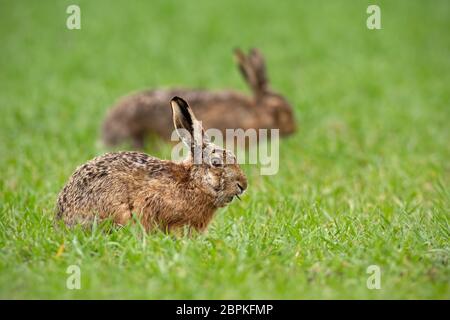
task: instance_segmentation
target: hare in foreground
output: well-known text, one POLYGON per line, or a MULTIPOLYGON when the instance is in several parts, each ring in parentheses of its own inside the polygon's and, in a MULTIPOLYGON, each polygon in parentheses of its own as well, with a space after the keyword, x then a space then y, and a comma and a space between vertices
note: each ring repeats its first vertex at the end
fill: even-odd
POLYGON ((111 217, 116 224, 122 225, 132 218, 132 214, 136 214, 147 231, 157 227, 169 232, 172 230, 186 225, 198 231, 203 231, 211 220, 216 209, 225 206, 247 189, 247 179, 237 163, 235 157, 230 151, 222 149, 211 143, 187 103, 179 97, 174 97, 171 101, 173 124, 180 138, 190 149, 190 156, 182 162, 178 163, 167 160, 161 160, 140 152, 123 152, 109 153, 91 160, 77 169, 60 193, 57 202, 57 216, 70 226, 77 223, 88 224, 93 221, 96 215, 101 219, 111 217), (195 153, 203 156, 202 160, 193 162, 195 153), (202 137, 197 140, 192 137, 202 137))
POLYGON ((244 78, 252 90, 252 96, 247 96, 239 92, 228 90, 216 91, 185 89, 159 89, 141 92, 122 98, 107 114, 102 127, 102 138, 105 144, 111 146, 127 141, 131 141, 134 147, 139 148, 143 147, 145 136, 152 134, 170 141, 170 128, 171 116, 166 107, 167 101, 174 96, 183 96, 192 104, 193 110, 203 122, 204 128, 215 128, 221 130, 225 137, 225 129, 279 129, 280 136, 288 135, 296 131, 295 120, 291 106, 283 96, 272 91, 269 87, 264 59, 261 53, 256 49, 252 49, 248 55, 237 49, 235 55, 240 70, 244 78))

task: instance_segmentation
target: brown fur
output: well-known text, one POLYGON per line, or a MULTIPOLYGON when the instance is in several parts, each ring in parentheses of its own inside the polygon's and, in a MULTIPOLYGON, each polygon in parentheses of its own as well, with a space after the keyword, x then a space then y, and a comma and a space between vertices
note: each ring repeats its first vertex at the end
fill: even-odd
MULTIPOLYGON (((147 230, 157 227, 169 231, 186 225, 202 232, 211 220, 217 208, 225 206, 246 189, 247 181, 233 154, 216 146, 204 136, 201 146, 194 140, 185 142, 193 151, 196 146, 205 153, 205 157, 202 163, 194 165, 192 153, 184 162, 178 163, 166 160, 161 160, 139 152, 124 152, 108 153, 92 160, 81 166, 76 170, 60 193, 57 202, 57 216, 70 226, 77 223, 88 224, 97 216, 101 219, 111 217, 116 224, 125 225, 135 213, 147 230), (219 157, 223 160, 225 156, 233 161, 217 165, 212 165, 219 157)), ((172 99, 173 119, 177 130, 186 129, 192 137, 196 133, 205 134, 186 102, 179 98, 172 99)), ((187 138, 179 134, 182 139, 187 138)))
POLYGON ((291 106, 284 97, 273 92, 269 87, 264 60, 259 50, 253 49, 247 56, 240 50, 235 50, 235 55, 239 68, 252 91, 253 96, 247 96, 239 92, 229 90, 213 91, 194 89, 158 89, 141 92, 122 98, 108 113, 102 127, 102 137, 105 144, 111 146, 130 140, 136 148, 142 148, 146 135, 153 134, 158 136, 170 141, 172 130, 170 126, 171 116, 167 106, 167 101, 174 96, 183 96, 192 104, 193 110, 202 121, 205 128, 214 128, 221 129, 225 138, 225 129, 279 129, 281 136, 288 135, 296 131, 295 120, 291 106))

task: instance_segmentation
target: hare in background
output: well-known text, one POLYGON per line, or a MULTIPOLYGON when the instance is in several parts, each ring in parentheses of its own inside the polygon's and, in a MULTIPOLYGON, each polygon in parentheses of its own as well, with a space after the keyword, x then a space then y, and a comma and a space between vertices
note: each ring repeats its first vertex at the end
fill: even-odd
POLYGON ((211 143, 191 109, 183 99, 175 97, 171 100, 173 119, 173 125, 183 142, 189 147, 190 155, 185 161, 178 163, 167 160, 161 160, 139 152, 123 152, 109 153, 96 158, 77 168, 58 196, 57 205, 57 218, 62 219, 69 227, 75 224, 90 225, 96 216, 100 219, 111 218, 118 225, 126 224, 135 213, 147 231, 156 227, 169 231, 185 226, 200 231, 205 230, 217 209, 225 206, 247 189, 247 179, 237 162, 234 154, 211 143), (199 151, 202 156, 200 163, 194 161, 194 153, 199 151), (182 128, 186 134, 181 135, 182 128), (196 140, 192 137, 202 137, 196 140))
POLYGON ((226 129, 279 129, 280 136, 285 136, 295 132, 296 126, 292 107, 284 97, 270 89, 264 59, 259 50, 253 48, 247 56, 237 48, 234 53, 239 69, 250 88, 252 92, 251 97, 236 91, 228 90, 214 91, 195 89, 158 89, 140 92, 122 98, 107 114, 102 127, 102 139, 107 146, 113 146, 130 140, 134 147, 139 149, 143 147, 146 135, 154 134, 170 141, 172 131, 170 128, 171 116, 167 106, 167 101, 174 96, 182 96, 189 101, 194 111, 202 121, 205 128, 215 128, 221 130, 224 137, 226 129))

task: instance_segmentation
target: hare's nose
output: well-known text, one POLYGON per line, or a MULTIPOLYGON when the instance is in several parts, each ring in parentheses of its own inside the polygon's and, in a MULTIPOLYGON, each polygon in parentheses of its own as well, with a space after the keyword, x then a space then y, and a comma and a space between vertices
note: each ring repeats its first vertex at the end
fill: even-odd
POLYGON ((238 188, 241 194, 246 190, 247 186, 247 182, 245 181, 237 183, 238 188))

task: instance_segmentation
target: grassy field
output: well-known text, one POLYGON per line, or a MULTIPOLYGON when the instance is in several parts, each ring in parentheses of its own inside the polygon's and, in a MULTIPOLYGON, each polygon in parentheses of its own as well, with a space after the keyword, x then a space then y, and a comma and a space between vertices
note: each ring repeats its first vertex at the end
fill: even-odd
MULTIPOLYGON (((0 298, 287 298, 372 298, 450 298, 449 241, 450 192, 450 5, 448 1, 377 1, 382 11, 382 30, 367 30, 366 23, 368 1, 194 1, 0 1, 0 298), (265 53, 273 87, 287 96, 295 108, 300 131, 280 143, 280 170, 276 176, 261 176, 257 167, 245 165, 250 187, 243 199, 218 212, 206 235, 176 238, 160 233, 146 235, 136 226, 106 233, 102 227, 91 230, 54 230, 53 221, 56 196, 76 166, 107 150, 98 145, 99 125, 108 107, 120 96, 139 89, 172 85, 247 90, 233 62, 231 51, 235 47, 259 47, 265 53), (81 6, 82 30, 66 30, 66 7, 74 2, 81 6), (366 288, 368 265, 378 265, 382 271, 380 291, 366 288), (81 266, 81 290, 66 289, 68 265, 81 266)), ((147 147, 147 153, 169 158, 170 148, 162 143, 159 148, 147 147)))

